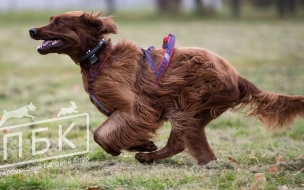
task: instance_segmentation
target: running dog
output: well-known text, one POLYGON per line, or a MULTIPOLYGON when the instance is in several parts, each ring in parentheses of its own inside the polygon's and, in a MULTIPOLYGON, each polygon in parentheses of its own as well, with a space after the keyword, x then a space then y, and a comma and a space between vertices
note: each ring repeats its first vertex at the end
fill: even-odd
POLYGON ((117 27, 111 17, 102 17, 98 14, 77 11, 65 13, 50 17, 49 23, 40 27, 29 29, 30 37, 36 40, 44 40, 37 50, 40 54, 56 53, 68 55, 74 62, 80 66, 84 89, 88 94, 91 101, 100 112, 109 117, 94 131, 94 140, 108 153, 114 156, 118 156, 122 150, 137 151, 135 157, 138 161, 150 163, 154 161, 172 156, 181 152, 187 148, 188 152, 197 160, 198 164, 203 165, 217 158, 207 142, 205 126, 230 108, 246 108, 247 115, 258 117, 268 129, 282 129, 289 126, 297 116, 304 117, 304 96, 293 96, 279 95, 263 91, 241 76, 229 62, 212 52, 202 48, 194 47, 175 47, 169 66, 158 82, 155 82, 155 74, 149 65, 148 58, 152 58, 157 65, 162 59, 163 51, 162 47, 153 49, 148 55, 134 42, 122 40, 114 46, 111 41, 109 35, 117 33, 117 27), (171 134, 165 147, 158 151, 152 140, 158 129, 168 120, 172 126, 171 134))

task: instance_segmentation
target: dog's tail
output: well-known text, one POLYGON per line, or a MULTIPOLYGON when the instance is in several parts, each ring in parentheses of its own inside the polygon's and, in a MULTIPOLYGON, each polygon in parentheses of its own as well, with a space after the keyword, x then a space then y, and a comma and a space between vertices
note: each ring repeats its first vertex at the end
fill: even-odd
POLYGON ((244 78, 240 77, 238 81, 238 85, 240 92, 240 98, 241 108, 248 106, 248 116, 257 116, 268 129, 273 130, 278 130, 286 128, 291 125, 296 117, 304 118, 304 96, 293 96, 279 95, 263 91, 259 89, 253 84, 244 78))

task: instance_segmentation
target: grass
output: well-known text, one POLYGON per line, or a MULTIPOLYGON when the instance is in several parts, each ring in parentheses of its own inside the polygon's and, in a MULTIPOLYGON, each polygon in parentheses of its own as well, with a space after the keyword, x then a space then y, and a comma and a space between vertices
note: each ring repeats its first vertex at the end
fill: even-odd
MULTIPOLYGON (((256 118, 247 118, 241 113, 233 113, 232 115, 224 114, 210 124, 206 129, 210 144, 219 159, 204 166, 197 166, 192 158, 186 153, 181 153, 170 158, 159 161, 151 165, 141 164, 134 159, 134 153, 123 152, 119 157, 113 157, 106 153, 90 138, 90 152, 82 156, 43 162, 42 166, 69 159, 73 160, 67 165, 39 168, 35 164, 2 170, 0 172, 29 168, 30 171, 0 176, 0 189, 85 189, 91 186, 98 186, 102 189, 275 189, 285 185, 289 188, 301 189, 304 182, 304 158, 296 158, 304 153, 304 125, 302 120, 297 120, 292 128, 282 132, 274 133, 267 132, 256 118), (267 171, 270 166, 275 164, 280 157, 285 161, 278 166, 278 172, 274 174, 267 171), (258 173, 264 173, 266 181, 255 181, 254 176, 258 173)), ((263 90, 287 94, 304 94, 304 63, 304 38, 303 34, 304 24, 302 20, 290 18, 280 20, 271 18, 261 19, 228 19, 210 18, 204 19, 189 16, 172 19, 157 17, 151 21, 151 15, 143 18, 135 14, 127 17, 125 13, 115 15, 119 28, 119 34, 111 36, 114 43, 118 42, 121 38, 137 41, 141 47, 146 48, 151 45, 160 46, 163 37, 170 33, 177 36, 177 46, 197 46, 210 49, 228 60, 233 64, 243 77, 247 78, 263 90)), ((34 113, 40 120, 52 118, 61 107, 69 107, 69 100, 75 101, 81 113, 86 112, 90 114, 90 125, 93 130, 103 122, 106 118, 100 114, 90 102, 82 87, 82 83, 79 68, 66 56, 53 55, 41 56, 35 50, 39 42, 30 39, 28 35, 28 29, 45 24, 52 13, 41 13, 37 12, 32 14, 24 13, 1 13, 0 20, 0 111, 7 110, 14 110, 31 102, 38 108, 34 113)), ((165 146, 170 130, 170 126, 167 122, 159 132, 155 142, 160 147, 165 146)), ((7 125, 11 125, 21 122, 29 122, 29 119, 19 120, 7 120, 7 125)), ((11 162, 18 161, 16 156, 11 162)), ((77 134, 73 134, 73 138, 77 138, 77 134)))

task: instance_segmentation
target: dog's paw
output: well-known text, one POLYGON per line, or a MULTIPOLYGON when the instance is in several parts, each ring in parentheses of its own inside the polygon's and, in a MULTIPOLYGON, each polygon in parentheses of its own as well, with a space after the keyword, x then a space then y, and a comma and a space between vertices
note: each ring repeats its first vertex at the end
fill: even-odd
POLYGON ((102 146, 101 146, 105 152, 113 156, 119 156, 121 153, 121 151, 117 149, 113 149, 112 147, 102 146))
POLYGON ((148 163, 149 164, 153 163, 153 159, 149 158, 149 155, 146 153, 137 153, 135 156, 136 159, 141 163, 148 163))
POLYGON ((121 151, 117 151, 110 149, 112 150, 107 150, 105 151, 113 156, 119 156, 121 153, 121 151))
POLYGON ((151 152, 156 151, 158 148, 154 143, 153 141, 148 141, 145 145, 145 147, 146 151, 151 152))
POLYGON ((127 150, 131 151, 146 152, 152 152, 157 150, 158 148, 154 143, 153 141, 148 141, 140 145, 131 147, 127 150))

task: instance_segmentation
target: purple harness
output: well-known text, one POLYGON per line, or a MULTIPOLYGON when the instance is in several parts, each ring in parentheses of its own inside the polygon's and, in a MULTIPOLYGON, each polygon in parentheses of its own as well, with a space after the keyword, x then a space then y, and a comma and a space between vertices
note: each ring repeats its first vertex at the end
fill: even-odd
MULTIPOLYGON (((151 56, 150 57, 150 52, 154 50, 154 46, 149 47, 147 50, 142 49, 145 54, 147 60, 151 69, 155 74, 156 78, 156 85, 166 70, 168 66, 174 50, 175 42, 175 36, 171 34, 169 34, 167 38, 166 36, 163 41, 163 47, 164 51, 162 59, 157 68, 156 67, 154 62, 151 56)), ((102 105, 102 104, 98 99, 93 89, 93 84, 98 74, 102 67, 106 62, 110 55, 111 54, 109 54, 104 61, 100 61, 99 64, 98 69, 92 71, 91 74, 89 82, 89 86, 88 90, 90 95, 92 99, 96 104, 100 108, 109 116, 113 113, 113 111, 108 109, 102 105)))
POLYGON ((155 73, 156 79, 156 85, 166 70, 169 64, 171 58, 173 54, 175 43, 175 36, 171 34, 168 35, 168 36, 164 38, 163 42, 163 46, 164 52, 162 58, 157 68, 156 67, 154 62, 150 54, 155 48, 154 46, 150 46, 147 50, 142 49, 145 54, 147 60, 149 64, 151 70, 155 73))
POLYGON ((91 72, 91 76, 88 84, 89 84, 88 90, 90 95, 92 99, 98 106, 100 108, 109 116, 114 112, 110 110, 103 106, 101 102, 97 97, 93 89, 93 84, 96 78, 98 73, 106 62, 110 55, 111 54, 109 54, 104 61, 100 61, 99 64, 98 69, 94 70, 91 72))

